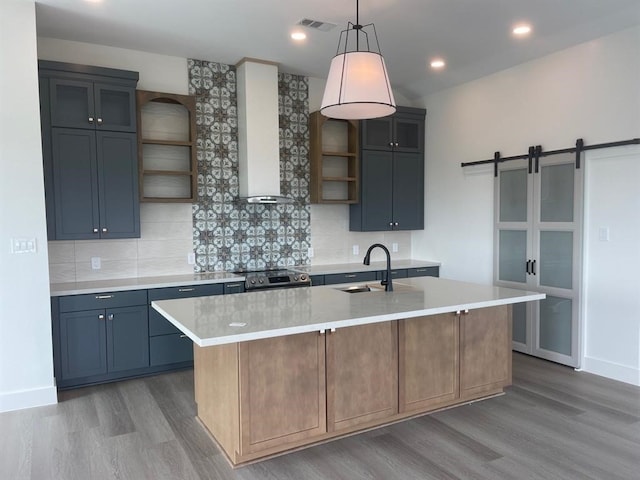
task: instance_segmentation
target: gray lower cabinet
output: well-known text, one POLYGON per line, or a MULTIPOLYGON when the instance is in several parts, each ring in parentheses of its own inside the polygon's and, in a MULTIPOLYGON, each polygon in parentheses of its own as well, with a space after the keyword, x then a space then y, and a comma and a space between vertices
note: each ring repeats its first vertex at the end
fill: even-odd
POLYGON ((123 373, 149 367, 148 324, 148 311, 146 303, 146 290, 137 292, 123 292, 67 297, 60 297, 54 309, 54 354, 56 362, 58 386, 63 387, 92 383, 117 378, 123 373), (130 302, 134 304, 122 306, 130 302))
POLYGON ((368 271, 364 272, 351 272, 335 274, 330 274, 324 275, 324 284, 326 285, 346 283, 361 282, 372 281, 376 280, 376 271, 368 271))
MULTIPOLYGON (((193 344, 191 340, 161 315, 153 307, 149 306, 149 341, 150 365, 154 367, 171 365, 176 366, 190 366, 193 361, 193 344)), ((206 284, 204 285, 191 285, 153 289, 148 291, 149 305, 152 301, 205 296, 220 295, 225 293, 225 286, 221 284, 206 284)))
POLYGON ((431 267, 421 267, 411 268, 407 269, 407 277, 415 277, 426 276, 439 277, 439 266, 433 266, 431 267))

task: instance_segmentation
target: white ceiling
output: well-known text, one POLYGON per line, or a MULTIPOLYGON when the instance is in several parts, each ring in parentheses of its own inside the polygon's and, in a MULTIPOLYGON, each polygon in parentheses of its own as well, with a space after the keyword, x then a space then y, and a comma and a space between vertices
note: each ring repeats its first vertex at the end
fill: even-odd
MULTIPOLYGON (((640 24, 640 0, 361 0, 360 5, 360 24, 374 23, 394 89, 411 99, 475 79, 586 41, 640 24), (533 32, 528 38, 513 39, 511 27, 520 20, 533 24, 533 32), (429 59, 440 55, 447 60, 446 70, 438 72, 429 71, 429 59)), ((38 35, 184 57, 234 64, 245 56, 278 62, 282 71, 323 78, 327 76, 330 60, 336 51, 340 31, 351 21, 355 23, 355 0, 36 0, 38 35), (337 24, 329 33, 306 29, 307 39, 302 43, 295 43, 288 36, 302 17, 337 24)))

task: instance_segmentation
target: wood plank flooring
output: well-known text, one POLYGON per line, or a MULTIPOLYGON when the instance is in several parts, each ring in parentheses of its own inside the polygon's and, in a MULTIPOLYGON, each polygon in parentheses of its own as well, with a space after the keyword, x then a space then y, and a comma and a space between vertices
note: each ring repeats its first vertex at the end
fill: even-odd
POLYGON ((532 480, 567 479, 640 480, 640 388, 609 380, 521 354, 514 354, 513 374, 514 384, 504 396, 463 406, 336 441, 233 470, 195 419, 192 370, 69 391, 60 393, 58 405, 0 414, 0 480, 33 479, 95 480, 102 479, 220 479, 262 480, 459 479, 490 480, 505 479, 532 480))

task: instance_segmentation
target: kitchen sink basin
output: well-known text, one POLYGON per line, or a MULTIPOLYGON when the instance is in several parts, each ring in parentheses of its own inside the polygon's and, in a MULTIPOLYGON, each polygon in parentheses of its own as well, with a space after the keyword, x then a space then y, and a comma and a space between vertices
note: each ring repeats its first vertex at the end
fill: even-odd
MULTIPOLYGON (((344 287, 339 287, 335 289, 337 290, 348 293, 380 292, 385 290, 385 287, 379 283, 372 284, 354 285, 344 287)), ((394 291, 399 292, 408 291, 412 291, 416 290, 414 287, 396 282, 393 282, 394 291)))

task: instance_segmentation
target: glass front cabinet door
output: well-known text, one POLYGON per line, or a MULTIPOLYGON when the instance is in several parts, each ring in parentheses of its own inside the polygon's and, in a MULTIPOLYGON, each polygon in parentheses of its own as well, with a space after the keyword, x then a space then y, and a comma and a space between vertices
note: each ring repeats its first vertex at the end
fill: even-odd
POLYGON ((546 299, 513 306, 513 349, 574 367, 579 366, 580 333, 579 300, 581 271, 582 205, 582 170, 575 167, 575 154, 568 153, 540 157, 539 162, 531 161, 531 168, 527 160, 505 162, 500 165, 495 183, 495 245, 494 280, 500 286, 532 290, 547 294, 546 299))

